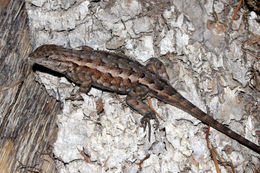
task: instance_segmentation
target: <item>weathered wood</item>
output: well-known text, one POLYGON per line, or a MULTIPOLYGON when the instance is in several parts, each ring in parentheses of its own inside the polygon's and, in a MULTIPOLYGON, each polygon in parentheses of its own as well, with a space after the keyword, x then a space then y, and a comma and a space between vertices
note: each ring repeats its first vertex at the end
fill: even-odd
POLYGON ((31 67, 27 61, 28 54, 31 50, 28 32, 28 21, 24 1, 20 1, 12 0, 0 17, 0 90, 9 86, 27 76, 24 80, 17 85, 0 92, 0 172, 8 173, 9 172, 55 172, 55 164, 48 154, 51 149, 57 134, 56 119, 56 115, 60 110, 60 104, 55 99, 50 97, 42 86, 34 81, 34 76, 32 72, 28 77, 31 70, 31 67))

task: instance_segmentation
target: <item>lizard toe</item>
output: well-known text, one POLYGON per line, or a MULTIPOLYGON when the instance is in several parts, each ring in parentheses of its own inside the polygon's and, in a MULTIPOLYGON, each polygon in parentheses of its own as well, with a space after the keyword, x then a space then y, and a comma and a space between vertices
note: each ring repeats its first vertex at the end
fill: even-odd
POLYGON ((151 132, 151 127, 150 120, 153 119, 155 120, 155 124, 152 126, 156 129, 158 129, 159 125, 159 122, 156 116, 153 112, 151 112, 142 117, 141 121, 142 127, 144 128, 144 132, 145 131, 148 124, 148 136, 150 142, 151 132))

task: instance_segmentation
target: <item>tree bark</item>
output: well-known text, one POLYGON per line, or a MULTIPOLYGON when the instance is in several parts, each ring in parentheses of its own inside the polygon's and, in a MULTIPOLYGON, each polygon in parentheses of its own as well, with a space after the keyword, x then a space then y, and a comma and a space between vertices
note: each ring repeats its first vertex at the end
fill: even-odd
POLYGON ((61 104, 53 98, 49 96, 43 87, 34 81, 34 77, 31 66, 27 60, 28 55, 31 49, 28 31, 28 20, 24 1, 11 0, 0 16, 0 172, 8 173, 19 172, 56 172, 54 161, 49 154, 57 135, 56 114, 59 113, 61 104))

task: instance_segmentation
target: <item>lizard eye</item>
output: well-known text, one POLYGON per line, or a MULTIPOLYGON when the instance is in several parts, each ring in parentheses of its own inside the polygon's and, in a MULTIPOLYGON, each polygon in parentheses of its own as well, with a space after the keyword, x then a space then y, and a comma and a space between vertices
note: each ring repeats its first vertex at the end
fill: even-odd
POLYGON ((156 86, 158 90, 162 91, 163 89, 164 91, 164 87, 159 85, 157 86, 156 86))

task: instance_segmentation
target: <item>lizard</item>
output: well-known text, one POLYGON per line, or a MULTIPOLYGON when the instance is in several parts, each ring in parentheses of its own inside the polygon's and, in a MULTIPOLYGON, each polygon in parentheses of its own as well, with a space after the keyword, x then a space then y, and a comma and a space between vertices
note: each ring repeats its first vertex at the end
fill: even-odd
POLYGON ((128 106, 142 115, 141 121, 141 125, 145 130, 148 125, 149 140, 150 139, 151 127, 150 120, 154 120, 154 127, 158 129, 159 122, 154 111, 144 102, 144 99, 148 97, 153 97, 163 102, 176 107, 184 111, 208 125, 219 131, 259 154, 260 154, 260 146, 259 146, 243 137, 210 116, 186 99, 169 84, 165 66, 163 64, 158 58, 152 58, 144 65, 126 56, 105 51, 95 50, 87 46, 83 46, 81 50, 71 49, 56 45, 42 45, 29 55, 30 62, 34 63, 54 71, 60 73, 76 84, 80 87, 79 92, 87 93, 92 86, 102 90, 118 93, 118 94, 127 95, 125 100, 128 106))

